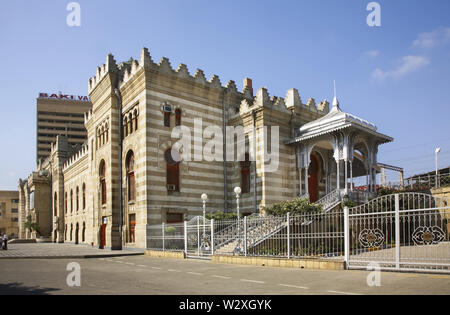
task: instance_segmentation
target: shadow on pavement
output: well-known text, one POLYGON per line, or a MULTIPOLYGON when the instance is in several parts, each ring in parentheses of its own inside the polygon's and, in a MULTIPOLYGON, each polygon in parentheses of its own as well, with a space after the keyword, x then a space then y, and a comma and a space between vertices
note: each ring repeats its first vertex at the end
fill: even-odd
POLYGON ((6 284, 0 284, 0 295, 47 295, 51 292, 60 290, 61 289, 53 288, 32 287, 24 286, 23 284, 19 283, 10 283, 6 284))

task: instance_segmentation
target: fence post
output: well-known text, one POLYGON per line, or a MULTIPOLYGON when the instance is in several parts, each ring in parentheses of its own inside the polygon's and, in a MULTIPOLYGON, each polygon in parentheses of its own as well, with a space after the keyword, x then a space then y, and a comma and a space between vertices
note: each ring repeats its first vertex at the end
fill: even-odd
POLYGON ((244 256, 247 256, 247 217, 244 217, 244 256))
POLYGON ((188 253, 188 249, 187 232, 187 221, 184 221, 184 242, 185 252, 186 258, 188 253))
POLYGON ((344 257, 346 269, 349 269, 349 247, 350 243, 349 234, 349 209, 346 205, 344 208, 344 257))
POLYGON ((290 259, 290 214, 288 211, 287 216, 286 220, 287 218, 287 258, 290 259))
POLYGON ((211 255, 214 255, 214 219, 211 219, 210 224, 211 222, 211 255))
POLYGON ((165 223, 162 223, 162 243, 163 251, 165 251, 165 223))
POLYGON ((201 244, 200 231, 200 218, 201 217, 197 216, 197 240, 198 249, 197 251, 199 257, 200 255, 200 248, 201 244))
POLYGON ((400 248, 401 244, 400 243, 400 215, 399 210, 400 212, 399 205, 399 194, 395 194, 395 242, 396 246, 395 250, 396 254, 396 269, 400 269, 400 248))

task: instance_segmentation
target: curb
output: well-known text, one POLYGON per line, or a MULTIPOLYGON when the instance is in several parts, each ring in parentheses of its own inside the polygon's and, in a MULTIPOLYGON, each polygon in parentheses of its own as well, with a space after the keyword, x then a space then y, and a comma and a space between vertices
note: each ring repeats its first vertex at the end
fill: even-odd
POLYGON ((135 256, 142 256, 145 254, 143 253, 129 253, 127 254, 115 254, 85 255, 72 255, 50 256, 10 256, 6 256, 0 257, 0 260, 5 259, 83 259, 104 258, 114 257, 135 256))

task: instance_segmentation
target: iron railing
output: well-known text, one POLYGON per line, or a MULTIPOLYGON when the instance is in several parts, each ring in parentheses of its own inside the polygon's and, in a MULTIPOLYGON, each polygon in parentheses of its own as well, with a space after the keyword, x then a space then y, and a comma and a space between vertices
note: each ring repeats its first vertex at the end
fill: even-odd
POLYGON ((223 255, 258 256, 285 258, 309 258, 338 259, 346 262, 348 268, 367 268, 371 263, 383 269, 406 270, 423 270, 450 273, 450 206, 447 199, 416 192, 396 194, 378 197, 364 204, 351 208, 345 207, 343 211, 336 211, 278 216, 252 216, 237 220, 208 220, 198 217, 180 224, 164 224, 151 226, 149 230, 149 248, 161 250, 184 251, 188 257, 209 257, 214 254, 223 255))

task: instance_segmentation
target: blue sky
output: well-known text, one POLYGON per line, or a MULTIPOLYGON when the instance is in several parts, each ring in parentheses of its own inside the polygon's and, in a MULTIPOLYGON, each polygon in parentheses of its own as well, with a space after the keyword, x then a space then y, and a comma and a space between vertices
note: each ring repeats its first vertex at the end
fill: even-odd
MULTIPOLYGON (((81 0, 81 27, 69 27, 66 23, 68 0, 17 0, 3 2, 0 6, 0 58, 2 62, 2 74, 0 78, 2 123, 0 127, 0 189, 17 189, 18 178, 24 178, 35 168, 36 98, 39 92, 63 92, 69 94, 86 95, 88 78, 95 74, 96 67, 104 62, 107 53, 113 53, 117 61, 138 58, 141 47, 148 47, 155 62, 164 56, 170 58, 173 68, 184 62, 193 74, 196 68, 204 70, 207 77, 218 74, 223 84, 232 78, 241 89, 243 77, 251 77, 255 88, 266 86, 271 95, 284 96, 289 88, 297 87, 303 100, 313 97, 318 101, 333 98, 333 79, 337 81, 338 94, 342 109, 375 123, 380 131, 395 138, 395 142, 380 147, 379 161, 404 167, 407 175, 434 169, 434 148, 441 146, 439 165, 450 166, 450 0, 417 1, 413 0, 378 1, 381 6, 381 26, 373 28, 366 24, 368 0, 271 1, 253 0, 130 1, 81 0)), ((391 173, 388 179, 397 180, 397 174, 391 173)))

